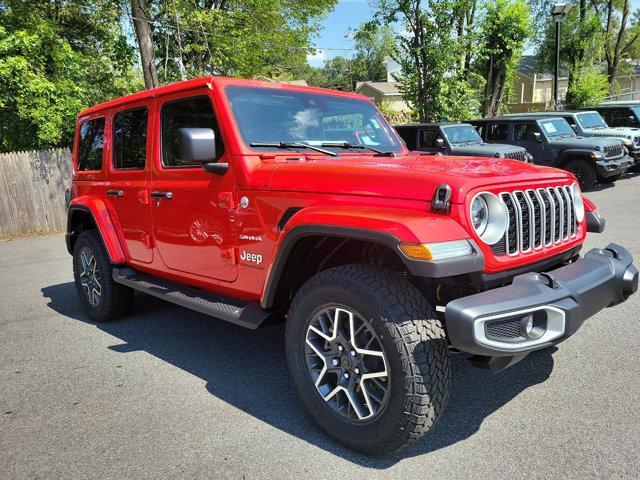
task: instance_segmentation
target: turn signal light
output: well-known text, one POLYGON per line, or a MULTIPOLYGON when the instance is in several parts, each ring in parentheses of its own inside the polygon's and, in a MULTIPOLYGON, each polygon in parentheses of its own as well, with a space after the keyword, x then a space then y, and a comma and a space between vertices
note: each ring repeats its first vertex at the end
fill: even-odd
POLYGON ((472 254, 472 248, 467 240, 458 240, 454 241, 440 242, 419 244, 405 243, 400 243, 400 250, 408 257, 412 259, 427 261, 437 260, 468 255, 472 254))

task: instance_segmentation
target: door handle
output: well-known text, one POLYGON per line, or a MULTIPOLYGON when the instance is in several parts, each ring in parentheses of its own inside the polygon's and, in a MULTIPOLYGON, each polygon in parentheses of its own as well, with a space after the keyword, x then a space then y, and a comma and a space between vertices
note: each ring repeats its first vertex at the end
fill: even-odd
POLYGON ((172 192, 155 191, 151 192, 151 198, 161 199, 159 198, 168 199, 172 199, 173 195, 172 192))
POLYGON ((121 197, 125 194, 124 193, 123 190, 113 189, 111 189, 106 191, 106 194, 110 196, 121 197))

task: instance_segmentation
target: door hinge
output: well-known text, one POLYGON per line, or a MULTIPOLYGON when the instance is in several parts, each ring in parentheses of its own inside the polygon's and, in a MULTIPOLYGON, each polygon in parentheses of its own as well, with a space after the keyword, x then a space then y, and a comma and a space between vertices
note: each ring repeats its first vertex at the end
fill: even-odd
POLYGON ((226 249, 222 249, 221 252, 221 256, 223 260, 232 265, 236 265, 237 261, 236 262, 235 248, 230 248, 226 249))
POLYGON ((218 205, 220 208, 233 209, 234 205, 233 192, 220 192, 218 196, 218 205))

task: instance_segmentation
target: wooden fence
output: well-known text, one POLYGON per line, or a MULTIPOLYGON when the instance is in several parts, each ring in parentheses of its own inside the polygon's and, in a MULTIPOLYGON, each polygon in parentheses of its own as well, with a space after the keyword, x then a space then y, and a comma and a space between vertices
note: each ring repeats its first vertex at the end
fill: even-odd
POLYGON ((66 227, 66 211, 63 191, 71 184, 71 157, 69 149, 56 149, 47 151, 14 152, 0 155, 0 237, 6 237, 25 234, 61 231, 66 227))

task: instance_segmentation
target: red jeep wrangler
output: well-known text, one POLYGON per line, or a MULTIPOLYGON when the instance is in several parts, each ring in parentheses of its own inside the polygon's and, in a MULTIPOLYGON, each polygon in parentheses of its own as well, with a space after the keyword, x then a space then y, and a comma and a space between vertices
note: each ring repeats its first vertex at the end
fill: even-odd
POLYGON ((601 232, 605 224, 568 172, 505 159, 435 156, 410 153, 370 100, 350 93, 237 79, 205 78, 175 84, 117 99, 82 112, 78 119, 73 160, 74 168, 66 241, 72 255, 76 289, 86 313, 99 322, 122 317, 130 307, 135 289, 253 330, 270 321, 286 320, 286 353, 291 375, 303 402, 320 425, 346 445, 367 453, 386 454, 400 449, 429 429, 445 406, 450 389, 450 353, 468 352, 475 363, 500 371, 533 351, 560 342, 575 333, 583 321, 602 309, 620 303, 637 290, 638 273, 627 250, 615 244, 578 256, 587 231, 601 232))

